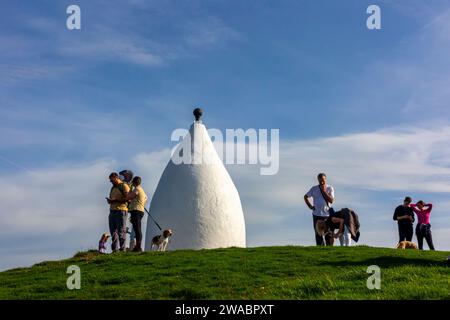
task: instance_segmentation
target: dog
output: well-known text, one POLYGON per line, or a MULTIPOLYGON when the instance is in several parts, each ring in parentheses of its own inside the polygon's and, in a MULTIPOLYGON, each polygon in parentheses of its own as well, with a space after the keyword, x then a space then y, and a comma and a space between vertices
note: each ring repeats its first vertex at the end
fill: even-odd
POLYGON ((318 221, 317 222, 315 228, 317 235, 322 236, 329 236, 326 244, 328 246, 333 246, 334 244, 334 234, 332 229, 327 225, 325 221, 321 220, 320 220, 318 221))
POLYGON ((328 225, 327 225, 325 221, 321 220, 320 220, 318 221, 317 222, 315 228, 316 233, 320 236, 332 235, 332 232, 328 225))
POLYGON ((105 254, 107 249, 106 245, 108 240, 110 236, 109 234, 105 233, 101 236, 99 243, 99 247, 98 249, 99 253, 104 254, 105 254))
POLYGON ((168 229, 167 229, 163 231, 162 235, 158 235, 152 238, 152 245, 151 249, 153 250, 153 247, 157 248, 156 249, 156 251, 166 251, 167 246, 173 233, 172 230, 168 229))
POLYGON ((408 241, 403 241, 399 242, 396 248, 399 249, 418 249, 417 245, 415 243, 408 241))

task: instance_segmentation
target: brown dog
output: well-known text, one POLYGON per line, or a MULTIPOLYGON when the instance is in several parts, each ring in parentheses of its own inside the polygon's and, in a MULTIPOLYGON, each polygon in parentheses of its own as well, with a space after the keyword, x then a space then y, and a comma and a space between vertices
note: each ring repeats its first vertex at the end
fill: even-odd
POLYGON ((396 248, 399 249, 418 249, 417 245, 415 243, 408 241, 403 241, 399 242, 396 248))

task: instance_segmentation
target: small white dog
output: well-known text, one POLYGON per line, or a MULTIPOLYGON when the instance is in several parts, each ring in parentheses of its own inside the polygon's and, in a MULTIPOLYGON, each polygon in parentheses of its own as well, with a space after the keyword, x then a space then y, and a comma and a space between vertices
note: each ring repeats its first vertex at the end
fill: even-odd
POLYGON ((168 229, 167 229, 163 231, 162 235, 160 235, 153 237, 152 241, 152 245, 151 249, 153 250, 153 247, 156 247, 156 251, 166 251, 167 246, 173 233, 172 234, 172 230, 168 229))

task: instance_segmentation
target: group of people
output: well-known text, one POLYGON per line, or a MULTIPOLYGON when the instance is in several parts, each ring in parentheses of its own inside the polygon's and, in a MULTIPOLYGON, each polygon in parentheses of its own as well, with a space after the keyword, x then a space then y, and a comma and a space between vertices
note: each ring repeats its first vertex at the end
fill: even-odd
MULTIPOLYGON (((138 176, 133 176, 133 172, 129 170, 124 170, 119 173, 113 172, 109 175, 109 180, 112 185, 109 195, 106 199, 109 206, 110 212, 108 217, 110 234, 112 235, 112 243, 111 248, 113 252, 120 251, 125 251, 127 230, 126 226, 128 217, 128 213, 130 213, 130 220, 132 227, 132 234, 134 234, 136 242, 132 251, 137 252, 142 252, 142 231, 141 222, 144 215, 145 207, 148 198, 142 186, 142 179, 138 176)), ((106 249, 104 243, 102 249, 102 239, 99 246, 101 251, 106 249)))
MULTIPOLYGON (((142 251, 142 230, 141 223, 148 198, 141 185, 142 179, 138 176, 133 177, 133 173, 129 170, 124 170, 119 173, 114 172, 109 175, 109 180, 112 185, 107 201, 110 207, 109 220, 109 227, 112 238, 112 243, 111 247, 113 252, 126 250, 125 246, 127 230, 126 225, 129 212, 132 227, 131 238, 135 238, 136 242, 132 251, 137 252, 142 251)), ((346 208, 335 211, 332 205, 335 201, 334 188, 327 183, 327 177, 324 172, 317 175, 318 185, 313 186, 304 196, 305 203, 312 212, 313 223, 316 245, 323 245, 332 246, 335 239, 339 239, 341 246, 351 246, 352 240, 358 242, 360 231, 359 217, 353 210, 346 208)), ((423 240, 425 239, 430 250, 434 250, 431 232, 430 218, 432 204, 426 204, 422 200, 413 205, 411 197, 405 197, 403 204, 396 208, 392 218, 398 222, 399 242, 412 240, 413 234, 414 212, 418 218, 418 222, 416 226, 416 233, 419 249, 423 251, 423 240)), ((105 233, 100 242, 100 251, 106 251, 105 243, 109 239, 105 233)))
POLYGON ((359 227, 360 227, 358 215, 353 210, 346 208, 336 211, 333 209, 332 205, 335 199, 334 189, 331 185, 327 184, 327 177, 325 173, 319 173, 317 177, 319 184, 312 187, 304 196, 304 200, 309 209, 312 210, 313 226, 315 233, 315 237, 316 245, 323 245, 332 246, 335 239, 339 239, 341 246, 350 246, 353 239, 356 243, 360 237, 359 227), (310 201, 311 197, 314 200, 312 205, 310 201))
POLYGON ((415 230, 419 249, 423 251, 423 240, 425 239, 430 250, 434 250, 431 231, 430 219, 431 211, 433 207, 431 203, 427 204, 421 200, 414 204, 413 205, 411 197, 405 197, 403 204, 398 206, 394 211, 393 220, 398 221, 399 242, 406 241, 412 241, 414 230, 413 226, 415 219, 414 212, 417 216, 418 220, 415 230))
MULTIPOLYGON (((325 173, 320 173, 317 177, 319 184, 312 187, 304 196, 304 200, 309 209, 312 210, 313 224, 315 235, 316 245, 334 245, 334 239, 339 239, 341 246, 350 246, 353 239, 356 243, 360 237, 359 227, 360 227, 358 215, 352 210, 347 208, 335 211, 332 206, 335 200, 334 189, 331 185, 327 184, 327 178, 325 173), (313 198, 313 204, 309 201, 313 198)), ((421 200, 413 205, 411 197, 405 197, 403 204, 396 207, 393 217, 394 220, 398 221, 399 238, 399 242, 406 241, 411 241, 413 236, 413 224, 415 220, 414 214, 417 214, 418 221, 416 228, 416 235, 419 249, 423 251, 423 240, 425 239, 430 250, 434 250, 431 231, 430 216, 432 208, 432 204, 427 204, 421 200)))

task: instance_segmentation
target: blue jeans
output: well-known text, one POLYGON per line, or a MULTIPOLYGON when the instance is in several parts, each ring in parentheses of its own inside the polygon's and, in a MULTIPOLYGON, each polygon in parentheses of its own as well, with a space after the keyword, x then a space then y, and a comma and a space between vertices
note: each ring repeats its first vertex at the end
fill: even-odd
POLYGON ((125 250, 126 228, 127 211, 115 210, 110 210, 109 219, 109 226, 110 232, 112 239, 112 243, 111 248, 113 252, 120 250, 123 251, 125 250))

